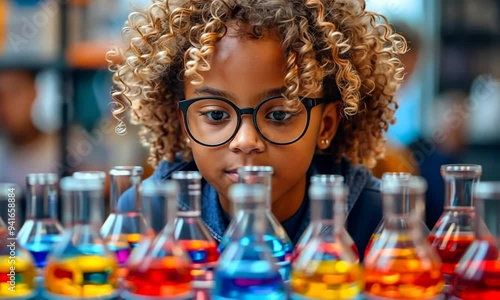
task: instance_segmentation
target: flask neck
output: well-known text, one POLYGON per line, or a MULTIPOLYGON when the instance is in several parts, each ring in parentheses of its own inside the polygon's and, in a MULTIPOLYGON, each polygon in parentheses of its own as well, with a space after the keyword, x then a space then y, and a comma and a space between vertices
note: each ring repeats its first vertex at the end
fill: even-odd
POLYGON ((180 191, 178 196, 181 203, 187 203, 187 207, 179 207, 177 212, 177 216, 184 217, 197 217, 201 216, 201 180, 192 178, 185 178, 181 179, 176 179, 180 187, 180 191))
POLYGON ((128 190, 132 188, 131 192, 133 193, 133 197, 135 200, 135 206, 128 206, 127 211, 120 211, 124 213, 142 212, 142 200, 140 191, 141 175, 115 175, 111 174, 110 177, 110 213, 118 213, 118 201, 121 196, 128 190))
POLYGON ((473 185, 479 181, 479 177, 471 177, 463 178, 463 177, 444 174, 443 177, 445 188, 445 209, 464 208, 474 208, 474 204, 472 195, 472 191, 473 185))
POLYGON ((259 184, 264 186, 266 190, 264 201, 264 209, 271 212, 271 200, 272 178, 273 172, 271 169, 267 170, 247 170, 244 168, 242 169, 238 169, 239 181, 240 183, 255 184, 259 184))
POLYGON ((27 195, 27 210, 26 219, 57 219, 57 190, 55 184, 28 184, 27 186, 28 190, 27 195))
POLYGON ((74 191, 64 192, 64 224, 69 227, 89 225, 98 228, 101 226, 103 218, 102 195, 102 188, 97 190, 74 191))

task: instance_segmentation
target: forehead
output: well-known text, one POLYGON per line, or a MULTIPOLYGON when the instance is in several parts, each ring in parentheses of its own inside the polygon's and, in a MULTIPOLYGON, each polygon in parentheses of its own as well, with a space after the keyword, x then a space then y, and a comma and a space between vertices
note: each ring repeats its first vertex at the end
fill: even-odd
MULTIPOLYGON (((218 42, 214 45, 214 49, 207 60, 210 66, 210 70, 199 72, 204 79, 202 85, 226 91, 239 96, 243 95, 250 98, 256 96, 252 93, 258 93, 273 88, 281 88, 284 84, 284 79, 286 71, 286 67, 283 48, 280 39, 273 35, 266 32, 259 38, 252 37, 243 27, 229 27, 226 35, 218 42)), ((186 93, 194 89, 187 79, 186 93)))

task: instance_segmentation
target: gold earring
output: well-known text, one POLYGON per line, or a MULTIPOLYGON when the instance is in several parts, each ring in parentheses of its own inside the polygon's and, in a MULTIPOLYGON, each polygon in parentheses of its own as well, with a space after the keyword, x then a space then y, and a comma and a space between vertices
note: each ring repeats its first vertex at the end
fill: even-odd
POLYGON ((321 142, 323 145, 328 145, 329 144, 329 140, 327 139, 322 139, 321 142))

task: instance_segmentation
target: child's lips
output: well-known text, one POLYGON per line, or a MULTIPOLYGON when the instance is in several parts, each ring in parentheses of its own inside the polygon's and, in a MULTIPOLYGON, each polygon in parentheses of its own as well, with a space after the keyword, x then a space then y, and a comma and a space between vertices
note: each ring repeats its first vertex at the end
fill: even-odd
POLYGON ((227 170, 223 172, 229 177, 229 179, 235 183, 239 182, 239 176, 236 170, 227 170))

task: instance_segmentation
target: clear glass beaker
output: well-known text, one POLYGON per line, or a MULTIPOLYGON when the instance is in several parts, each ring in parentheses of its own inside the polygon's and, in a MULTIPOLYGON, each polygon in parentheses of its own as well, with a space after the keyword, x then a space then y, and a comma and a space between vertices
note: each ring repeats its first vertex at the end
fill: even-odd
POLYGON ((435 248, 443 263, 442 269, 448 284, 456 266, 463 255, 474 239, 473 218, 474 220, 474 204, 472 194, 473 185, 479 181, 482 173, 482 167, 479 165, 443 165, 440 170, 445 186, 445 201, 444 210, 428 237, 429 242, 435 248))
POLYGON ((0 299, 5 298, 17 300, 32 299, 35 295, 35 289, 34 280, 36 273, 36 269, 32 255, 17 242, 16 238, 18 227, 18 212, 21 208, 19 204, 21 195, 21 190, 19 186, 9 183, 0 183, 0 299))
MULTIPOLYGON (((266 229, 264 235, 264 240, 269 247, 285 281, 290 280, 291 264, 293 246, 286 232, 280 223, 273 214, 271 208, 271 196, 273 168, 270 166, 245 166, 238 169, 239 182, 251 184, 258 183, 266 186, 265 207, 264 215, 267 219, 266 223, 266 229)), ((219 250, 222 254, 233 235, 237 221, 234 217, 224 235, 219 245, 219 250)))
POLYGON ((281 300, 286 298, 286 287, 275 259, 265 237, 268 219, 265 214, 266 208, 265 200, 268 192, 268 187, 261 184, 254 184, 236 183, 229 188, 229 195, 232 202, 236 221, 233 232, 215 270, 214 287, 211 300, 242 299, 281 300))
POLYGON ((201 176, 199 172, 195 171, 177 171, 172 174, 172 179, 178 182, 180 188, 179 197, 183 203, 187 203, 187 207, 182 204, 178 209, 174 227, 175 240, 187 251, 192 261, 193 275, 195 281, 209 281, 213 280, 213 270, 217 263, 219 258, 219 254, 216 243, 201 218, 201 176))
POLYGON ((18 240, 23 247, 31 252, 35 260, 36 266, 41 270, 46 264, 46 259, 54 244, 60 240, 63 229, 57 218, 57 209, 58 193, 57 188, 58 178, 56 174, 48 173, 37 173, 35 174, 28 174, 26 179, 27 187, 27 209, 26 220, 18 234, 18 240))
MULTIPOLYGON (((400 182, 404 186, 406 186, 406 190, 410 179, 412 175, 410 173, 400 172, 387 172, 382 175, 382 186, 385 182, 392 181, 396 181, 400 182)), ((365 257, 367 256, 371 249, 375 241, 380 238, 380 236, 384 229, 385 225, 385 218, 382 219, 372 235, 365 249, 365 257)), ((410 202, 408 198, 409 196, 408 192, 404 191, 405 197, 401 198, 402 204, 402 210, 403 208, 407 215, 413 208, 409 205, 414 205, 415 203, 410 202)), ((423 219, 420 222, 422 229, 422 233, 425 237, 429 234, 429 230, 423 219)), ((407 222, 407 218, 402 218, 398 220, 393 222, 400 222, 399 226, 409 228, 407 222)))
POLYGON ((316 209, 316 214, 320 214, 320 219, 325 226, 323 231, 317 231, 312 234, 311 238, 303 247, 292 266, 291 289, 294 297, 299 296, 300 299, 354 299, 360 295, 363 290, 363 279, 359 257, 354 251, 352 245, 344 238, 345 230, 345 203, 348 192, 348 188, 341 183, 325 178, 318 178, 311 182, 309 193, 312 207, 316 209))
POLYGON ((143 215, 143 211, 140 188, 143 172, 143 168, 139 166, 118 166, 112 168, 109 172, 111 184, 110 197, 110 213, 101 228, 101 233, 107 244, 109 249, 115 253, 120 267, 120 276, 124 276, 126 262, 133 248, 137 246, 143 236, 150 233, 148 225, 143 215), (132 207, 128 207, 124 210, 118 211, 118 200, 125 192, 132 193, 135 205, 132 207))
MULTIPOLYGON (((78 172, 74 172, 72 176, 78 179, 97 179, 101 181, 103 185, 102 193, 103 192, 102 198, 103 200, 101 204, 102 208, 103 216, 107 215, 106 213, 105 200, 104 202, 105 197, 106 183, 106 173, 102 171, 76 171, 78 172)), ((102 221, 103 223, 104 219, 103 217, 102 221)))
POLYGON ((473 196, 475 204, 474 228, 475 234, 475 238, 462 257, 455 270, 452 280, 452 290, 454 295, 460 299, 466 300, 489 299, 500 299, 500 199, 500 182, 477 182, 473 188, 473 196))
POLYGON ((379 239, 374 242, 371 250, 365 258, 364 262, 365 270, 365 296, 369 299, 436 299, 442 296, 444 280, 441 270, 441 262, 438 255, 428 242, 422 232, 421 221, 423 217, 425 206, 424 197, 426 189, 426 182, 422 177, 412 176, 407 184, 399 181, 384 181, 382 187, 383 206, 385 223, 384 229, 380 235, 379 239), (406 222, 400 222, 403 218, 406 222), (407 210, 408 205, 411 209, 407 210))
MULTIPOLYGON (((325 204, 320 201, 311 201, 311 219, 310 223, 300 238, 293 251, 292 262, 293 263, 299 255, 302 249, 311 239, 315 234, 323 234, 327 235, 331 234, 332 220, 328 220, 324 219, 324 206, 325 204)), ((310 185, 320 182, 328 183, 332 185, 343 185, 344 181, 344 177, 340 175, 335 175, 320 174, 311 176, 310 185)), ((342 227, 342 237, 345 243, 351 247, 355 254, 359 257, 358 249, 354 242, 354 241, 347 231, 344 225, 342 227)))
POLYGON ((145 210, 148 215, 157 214, 153 210, 152 201, 159 203, 164 210, 163 217, 164 228, 156 237, 146 236, 132 252, 127 263, 128 271, 124 279, 124 291, 121 298, 130 300, 141 299, 157 300, 164 299, 189 299, 193 298, 191 261, 186 251, 174 239, 174 226, 177 210, 177 201, 179 190, 179 184, 173 180, 166 181, 145 181, 142 187, 142 192, 145 210))
POLYGON ((108 248, 99 232, 103 217, 102 204, 103 187, 101 179, 79 179, 72 177, 65 177, 60 180, 60 185, 64 207, 64 220, 65 230, 61 238, 49 255, 45 271, 46 299, 82 299, 86 298, 99 299, 112 299, 117 296, 117 270, 118 266, 116 257, 108 248))

